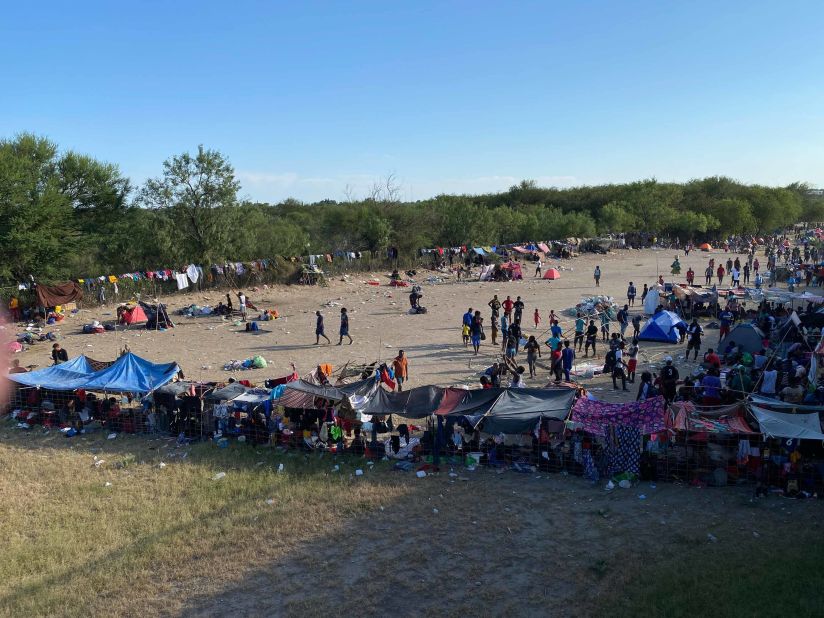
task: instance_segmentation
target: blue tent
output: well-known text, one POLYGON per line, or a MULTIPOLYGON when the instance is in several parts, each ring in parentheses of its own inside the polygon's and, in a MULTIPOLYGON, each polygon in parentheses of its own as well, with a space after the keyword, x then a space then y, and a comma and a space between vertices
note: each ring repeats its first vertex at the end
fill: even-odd
POLYGON ((677 328, 681 324, 685 329, 687 325, 676 313, 665 311, 661 311, 653 316, 647 321, 639 334, 639 340, 675 343, 679 342, 680 334, 677 328))
POLYGON ((108 367, 94 372, 86 356, 80 356, 60 365, 28 373, 10 374, 9 378, 18 384, 60 391, 72 391, 78 389, 113 392, 147 393, 171 381, 180 370, 179 366, 175 363, 155 364, 130 353, 126 353, 108 367))
POLYGON ((24 386, 43 388, 54 390, 73 390, 81 387, 94 371, 86 356, 79 356, 59 365, 49 367, 32 372, 9 374, 8 378, 13 381, 24 386))

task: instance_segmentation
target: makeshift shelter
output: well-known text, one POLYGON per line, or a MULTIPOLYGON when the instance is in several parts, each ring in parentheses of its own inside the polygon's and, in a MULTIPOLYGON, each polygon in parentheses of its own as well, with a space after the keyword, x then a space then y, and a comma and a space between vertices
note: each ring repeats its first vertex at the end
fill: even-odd
POLYGON ((82 388, 89 376, 93 374, 95 370, 87 357, 83 356, 78 356, 64 363, 31 372, 9 374, 8 378, 21 386, 32 387, 58 391, 71 391, 78 388, 82 388))
POLYGON ((745 407, 741 403, 709 409, 698 410, 692 402, 681 401, 671 404, 672 410, 672 417, 668 419, 669 428, 676 431, 693 432, 705 432, 717 434, 758 434, 758 431, 751 428, 744 418, 745 407))
POLYGON ((608 403, 581 397, 572 408, 572 419, 575 428, 594 435, 605 436, 609 426, 626 426, 636 428, 642 435, 646 435, 659 432, 666 428, 664 398, 659 396, 642 402, 618 403, 608 403))
POLYGON ((159 304, 155 305, 143 302, 140 302, 139 305, 144 311, 147 318, 147 329, 173 328, 174 324, 169 315, 164 304, 159 304))
POLYGON ((139 394, 148 393, 173 380, 181 370, 176 362, 166 363, 152 363, 132 353, 126 353, 107 368, 90 375, 82 387, 86 390, 92 390, 108 392, 125 392, 139 394))
POLYGON ((644 313, 648 315, 654 314, 660 302, 659 287, 656 285, 649 288, 648 293, 644 301, 644 313))
POLYGON ((128 307, 121 312, 119 320, 121 324, 129 325, 149 322, 146 313, 140 305, 136 305, 131 307, 128 307))
POLYGON ((650 318, 644 325, 639 334, 639 340, 672 343, 678 343, 680 336, 677 326, 681 325, 686 328, 686 323, 675 313, 667 311, 661 311, 650 318))
POLYGON ((728 341, 733 341, 738 344, 743 352, 754 354, 765 347, 764 341, 766 337, 763 331, 754 324, 750 323, 740 323, 732 329, 727 338, 728 341))
POLYGON ((543 275, 543 279, 552 280, 556 280, 560 278, 560 273, 556 268, 547 269, 543 275))
POLYGON ((539 243, 538 244, 538 248, 543 252, 548 255, 551 251, 549 247, 545 243, 541 242, 539 243))
POLYGON ((568 417, 575 395, 575 389, 567 388, 539 389, 530 388, 519 389, 493 388, 477 390, 447 389, 437 414, 442 415, 467 417, 473 425, 488 433, 523 433, 533 430, 541 419, 555 419, 559 425, 568 417))
POLYGON ((824 433, 822 433, 819 412, 801 413, 797 414, 778 412, 754 405, 749 408, 757 420, 763 434, 770 437, 781 438, 824 440, 824 433))
POLYGON ((699 246, 699 250, 707 252, 712 250, 714 248, 708 243, 704 243, 699 246))
POLYGON ((78 283, 70 281, 59 285, 48 285, 36 284, 36 293, 38 305, 42 307, 53 307, 82 299, 83 295, 82 287, 78 283))

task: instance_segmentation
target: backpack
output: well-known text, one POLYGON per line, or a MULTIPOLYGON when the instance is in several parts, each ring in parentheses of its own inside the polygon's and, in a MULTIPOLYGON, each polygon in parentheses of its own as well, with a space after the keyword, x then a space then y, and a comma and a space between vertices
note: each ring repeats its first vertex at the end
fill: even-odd
POLYGON ((615 365, 616 361, 616 357, 615 350, 610 350, 605 357, 605 362, 603 370, 603 373, 610 373, 613 369, 615 365))

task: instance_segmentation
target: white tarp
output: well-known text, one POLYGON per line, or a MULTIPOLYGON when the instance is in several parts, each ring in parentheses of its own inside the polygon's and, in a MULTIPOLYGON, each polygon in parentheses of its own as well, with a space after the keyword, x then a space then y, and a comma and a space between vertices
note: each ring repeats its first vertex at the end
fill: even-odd
POLYGON ((781 438, 792 438, 824 440, 824 435, 821 431, 821 425, 819 413, 798 414, 780 413, 756 406, 751 406, 751 411, 758 421, 761 433, 767 436, 781 438))

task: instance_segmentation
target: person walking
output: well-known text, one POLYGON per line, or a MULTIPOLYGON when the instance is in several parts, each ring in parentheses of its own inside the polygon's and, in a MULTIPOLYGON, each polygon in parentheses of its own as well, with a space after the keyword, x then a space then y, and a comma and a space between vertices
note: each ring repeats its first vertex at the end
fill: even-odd
POLYGON ((667 404, 671 403, 674 399, 676 394, 676 388, 678 380, 680 376, 677 368, 673 366, 673 360, 671 356, 664 357, 665 365, 661 372, 662 393, 667 404))
POLYGON ((322 313, 318 310, 316 313, 316 341, 315 345, 319 345, 319 340, 322 336, 327 342, 327 344, 331 344, 330 340, 325 334, 324 319, 322 313))
POLYGON ((688 360, 689 353, 692 349, 694 352, 694 361, 697 361, 697 357, 701 347, 701 338, 703 334, 703 330, 696 319, 693 319, 687 330, 688 335, 687 352, 686 350, 685 360, 688 360))
POLYGON ((713 270, 711 266, 708 266, 705 271, 705 285, 709 286, 711 283, 712 278, 713 274, 713 270))
POLYGON ((399 350, 398 354, 393 361, 393 366, 395 377, 395 381, 398 392, 402 392, 402 384, 408 380, 408 359, 405 354, 404 350, 399 350))
POLYGON ((339 341, 337 345, 342 345, 343 337, 348 337, 350 346, 353 342, 353 340, 349 333, 349 318, 348 313, 346 308, 341 308, 340 313, 341 313, 340 320, 340 329, 339 333, 340 337, 339 341))
POLYGON ((596 265, 593 275, 596 287, 600 287, 601 270, 599 265, 596 265))
POLYGON ((523 311, 525 307, 525 303, 522 301, 520 296, 517 296, 516 300, 513 304, 514 314, 514 322, 520 323, 522 321, 522 317, 523 311))
POLYGON ((636 338, 640 335, 640 328, 642 320, 642 314, 637 314, 632 318, 633 332, 633 337, 636 338))
POLYGON ((610 319, 606 311, 602 311, 600 315, 600 319, 602 340, 606 343, 609 339, 610 333, 610 319))

